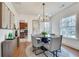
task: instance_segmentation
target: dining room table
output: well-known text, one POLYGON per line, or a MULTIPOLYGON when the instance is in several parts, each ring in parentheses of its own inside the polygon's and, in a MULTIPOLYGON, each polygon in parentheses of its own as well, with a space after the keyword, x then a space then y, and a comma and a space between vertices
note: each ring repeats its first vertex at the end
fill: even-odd
MULTIPOLYGON (((38 44, 40 44, 41 42, 42 46, 40 46, 40 48, 43 52, 44 53, 46 51, 48 51, 47 48, 44 47, 44 45, 49 45, 51 41, 52 39, 53 41, 53 39, 58 37, 58 35, 53 35, 49 34, 45 36, 41 34, 37 34, 39 35, 33 35, 36 39, 38 44), (42 39, 43 38, 47 38, 48 42, 43 42, 42 39)), ((46 40, 47 39, 45 39, 45 40, 46 40)))
POLYGON ((53 35, 49 34, 45 36, 44 36, 40 34, 41 35, 35 35, 35 36, 37 40, 41 40, 43 38, 48 38, 48 40, 50 40, 59 36, 55 35, 53 35))

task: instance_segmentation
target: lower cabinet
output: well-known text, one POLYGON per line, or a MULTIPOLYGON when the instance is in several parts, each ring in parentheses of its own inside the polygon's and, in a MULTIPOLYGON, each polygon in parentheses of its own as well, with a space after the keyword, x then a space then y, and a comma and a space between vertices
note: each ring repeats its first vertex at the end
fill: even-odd
POLYGON ((12 57, 13 56, 13 52, 14 50, 17 46, 17 40, 15 39, 13 40, 6 40, 1 43, 1 47, 2 53, 1 52, 2 56, 3 57, 12 57))

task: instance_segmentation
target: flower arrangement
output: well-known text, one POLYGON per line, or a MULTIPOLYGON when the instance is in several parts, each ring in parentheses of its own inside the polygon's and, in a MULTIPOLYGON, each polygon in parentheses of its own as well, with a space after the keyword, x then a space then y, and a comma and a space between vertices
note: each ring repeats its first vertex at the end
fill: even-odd
POLYGON ((13 39, 13 34, 11 33, 8 34, 8 39, 13 39))
POLYGON ((42 32, 42 35, 44 35, 44 38, 47 34, 47 32, 42 32))

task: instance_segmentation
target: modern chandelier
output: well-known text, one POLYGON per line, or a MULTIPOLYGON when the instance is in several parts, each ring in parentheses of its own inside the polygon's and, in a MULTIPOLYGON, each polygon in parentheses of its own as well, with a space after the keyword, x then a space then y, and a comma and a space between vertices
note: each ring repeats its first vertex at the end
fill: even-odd
POLYGON ((39 19, 43 22, 45 22, 49 21, 49 16, 47 15, 45 15, 45 3, 42 3, 43 11, 42 17, 39 17, 39 19))

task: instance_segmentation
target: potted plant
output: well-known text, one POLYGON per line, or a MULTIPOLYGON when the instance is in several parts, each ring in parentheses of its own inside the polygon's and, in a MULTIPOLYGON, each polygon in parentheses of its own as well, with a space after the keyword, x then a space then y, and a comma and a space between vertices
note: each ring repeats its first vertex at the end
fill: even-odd
POLYGON ((42 32, 42 34, 45 38, 47 34, 47 32, 42 32))
POLYGON ((42 32, 42 34, 44 37, 43 36, 41 40, 43 41, 41 42, 48 43, 48 38, 46 37, 47 33, 48 32, 42 32))
POLYGON ((13 40, 13 34, 11 33, 8 34, 8 39, 6 40, 13 40))

